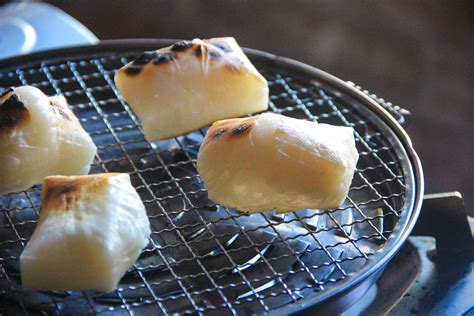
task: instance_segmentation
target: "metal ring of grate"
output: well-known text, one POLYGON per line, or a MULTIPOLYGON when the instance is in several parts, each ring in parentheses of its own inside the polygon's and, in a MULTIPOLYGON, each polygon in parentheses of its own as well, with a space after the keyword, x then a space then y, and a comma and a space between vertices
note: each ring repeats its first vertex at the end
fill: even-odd
POLYGON ((270 212, 248 216, 218 205, 207 199, 207 194, 196 170, 197 154, 206 129, 164 141, 149 143, 144 138, 139 121, 115 87, 113 81, 114 72, 143 50, 143 44, 124 46, 120 50, 105 46, 100 50, 92 47, 22 61, 0 69, 0 88, 23 85, 36 86, 49 95, 65 94, 73 111, 99 148, 90 173, 109 172, 127 172, 145 204, 153 231, 149 245, 121 281, 117 290, 108 294, 93 291, 71 292, 22 292, 18 257, 33 232, 40 210, 41 185, 36 186, 26 191, 0 197, 0 302, 11 311, 24 312, 118 314, 175 313, 193 314, 212 313, 263 313, 309 299, 324 299, 350 284, 357 274, 370 272, 377 262, 392 255, 405 236, 407 228, 416 216, 417 182, 406 147, 388 125, 365 104, 314 74, 301 72, 297 66, 248 49, 248 55, 270 84, 270 110, 291 117, 353 127, 360 158, 348 197, 340 208, 331 210, 304 210, 283 215, 270 212))

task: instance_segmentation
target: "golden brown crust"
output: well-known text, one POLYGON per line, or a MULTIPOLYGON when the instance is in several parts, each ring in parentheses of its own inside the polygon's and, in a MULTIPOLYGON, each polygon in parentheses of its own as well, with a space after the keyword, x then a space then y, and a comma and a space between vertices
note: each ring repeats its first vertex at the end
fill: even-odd
POLYGON ((202 146, 205 146, 209 143, 220 141, 231 141, 242 137, 249 134, 256 124, 257 117, 251 117, 247 118, 241 118, 225 120, 218 121, 214 123, 208 131, 204 140, 202 146))
POLYGON ((43 208, 49 211, 64 212, 70 210, 79 203, 90 199, 104 192, 108 185, 108 179, 114 176, 118 175, 118 173, 109 173, 105 174, 97 174, 81 176, 52 176, 44 178, 43 183, 43 208))
POLYGON ((5 91, 0 97, 0 133, 8 133, 24 124, 30 120, 30 114, 28 110, 23 103, 17 96, 12 88, 5 91))

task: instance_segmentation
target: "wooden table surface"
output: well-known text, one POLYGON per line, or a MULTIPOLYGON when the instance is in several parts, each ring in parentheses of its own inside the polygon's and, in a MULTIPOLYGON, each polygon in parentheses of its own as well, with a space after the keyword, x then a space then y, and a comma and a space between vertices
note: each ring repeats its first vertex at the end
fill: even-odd
POLYGON ((474 155, 474 62, 473 15, 474 1, 441 1, 423 0, 375 1, 347 0, 305 1, 301 0, 285 1, 187 1, 171 0, 149 1, 142 0, 128 1, 109 0, 87 1, 65 1, 55 0, 49 2, 61 8, 79 20, 101 39, 132 38, 177 38, 190 39, 196 37, 234 36, 242 46, 263 50, 302 61, 327 71, 343 79, 353 81, 392 102, 412 111, 413 120, 408 130, 424 166, 427 192, 461 191, 468 209, 474 215, 473 159, 474 155))

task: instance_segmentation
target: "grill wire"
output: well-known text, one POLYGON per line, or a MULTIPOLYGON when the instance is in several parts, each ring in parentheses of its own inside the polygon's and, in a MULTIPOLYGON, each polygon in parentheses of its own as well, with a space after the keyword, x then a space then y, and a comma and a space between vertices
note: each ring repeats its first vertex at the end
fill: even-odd
POLYGON ((362 268, 377 251, 382 250, 397 222, 404 204, 406 185, 399 157, 390 142, 365 114, 341 95, 314 80, 310 81, 279 68, 256 62, 256 66, 268 80, 271 93, 270 110, 293 117, 353 127, 360 158, 348 197, 340 208, 332 210, 304 210, 283 215, 270 211, 249 216, 215 204, 207 199, 207 194, 196 170, 197 153, 206 129, 168 140, 152 143, 145 141, 139 122, 113 84, 114 71, 127 63, 138 52, 129 52, 113 55, 71 59, 65 62, 46 62, 9 72, 0 73, 0 88, 30 84, 50 95, 63 94, 83 126, 90 134, 99 149, 90 172, 128 172, 147 209, 152 229, 150 244, 121 281, 117 290, 108 294, 93 291, 69 292, 22 292, 19 270, 19 256, 35 228, 40 210, 41 185, 37 185, 29 190, 0 197, 0 303, 6 311, 30 314, 46 313, 63 314, 137 314, 156 313, 213 314, 262 313, 326 291, 362 268))

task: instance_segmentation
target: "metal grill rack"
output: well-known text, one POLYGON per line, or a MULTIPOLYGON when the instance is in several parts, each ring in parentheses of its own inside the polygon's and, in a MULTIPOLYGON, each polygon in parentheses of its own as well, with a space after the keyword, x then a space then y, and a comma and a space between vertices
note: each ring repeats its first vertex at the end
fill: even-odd
POLYGON ((407 206, 407 187, 412 185, 412 176, 406 164, 403 148, 383 122, 375 117, 364 105, 318 79, 272 63, 268 60, 250 57, 269 83, 271 94, 270 110, 296 118, 353 127, 360 158, 349 195, 341 207, 333 210, 304 210, 283 215, 271 211, 248 216, 218 205, 207 199, 207 194, 196 170, 197 153, 206 130, 196 131, 173 139, 152 143, 145 141, 139 121, 115 87, 113 81, 114 72, 140 52, 136 50, 83 54, 29 64, 25 66, 0 72, 0 88, 29 84, 39 88, 49 95, 63 94, 99 149, 90 172, 128 172, 146 207, 153 231, 149 244, 132 269, 127 272, 116 291, 109 293, 91 291, 73 292, 22 292, 19 269, 19 255, 33 232, 40 210, 40 184, 24 192, 0 196, 0 303, 9 310, 27 314, 48 313, 138 314, 155 313, 214 314, 261 313, 271 311, 308 297, 319 296, 339 286, 370 265, 386 250, 401 227, 407 206))

